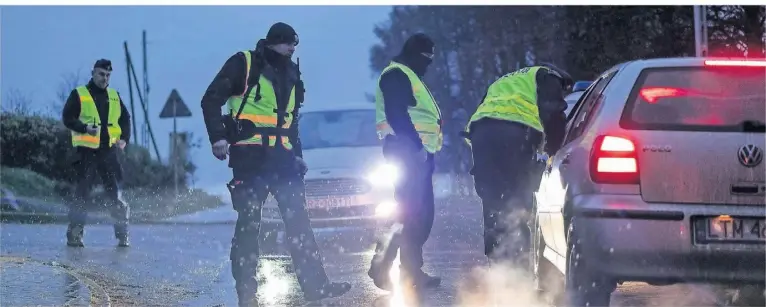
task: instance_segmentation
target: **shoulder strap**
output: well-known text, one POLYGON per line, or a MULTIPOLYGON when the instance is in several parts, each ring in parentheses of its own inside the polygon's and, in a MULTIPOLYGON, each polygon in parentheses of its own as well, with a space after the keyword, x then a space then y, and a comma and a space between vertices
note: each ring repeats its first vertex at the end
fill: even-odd
POLYGON ((260 90, 260 85, 259 81, 263 64, 263 60, 259 53, 255 52, 255 57, 253 60, 253 54, 250 50, 242 51, 246 60, 246 74, 245 84, 246 88, 237 113, 235 117, 238 120, 247 102, 247 99, 254 87, 256 90, 255 103, 261 99, 260 90), (255 72, 254 73, 251 78, 250 74, 251 70, 255 72), (254 61, 256 65, 251 65, 254 61))

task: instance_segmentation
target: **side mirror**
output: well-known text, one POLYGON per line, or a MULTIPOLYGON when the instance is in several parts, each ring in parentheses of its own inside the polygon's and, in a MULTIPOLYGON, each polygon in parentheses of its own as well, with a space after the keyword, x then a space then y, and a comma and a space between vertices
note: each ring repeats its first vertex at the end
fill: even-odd
POLYGON ((594 82, 592 81, 576 81, 572 88, 572 92, 575 92, 584 91, 594 82))

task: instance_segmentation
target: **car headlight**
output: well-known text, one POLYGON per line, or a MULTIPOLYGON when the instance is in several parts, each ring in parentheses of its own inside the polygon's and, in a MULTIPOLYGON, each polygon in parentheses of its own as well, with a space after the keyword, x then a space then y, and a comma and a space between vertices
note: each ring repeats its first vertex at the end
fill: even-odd
POLYGON ((398 167, 392 164, 386 163, 380 165, 374 169, 368 174, 367 178, 373 185, 380 186, 392 186, 399 180, 400 176, 400 171, 398 167))
POLYGON ((388 218, 393 216, 397 209, 397 203, 392 201, 384 201, 377 205, 375 211, 375 215, 380 218, 388 218))

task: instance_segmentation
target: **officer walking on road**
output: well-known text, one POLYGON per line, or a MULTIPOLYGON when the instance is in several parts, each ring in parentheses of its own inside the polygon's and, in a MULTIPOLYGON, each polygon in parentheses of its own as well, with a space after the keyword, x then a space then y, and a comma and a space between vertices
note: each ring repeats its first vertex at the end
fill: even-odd
POLYGON ((129 205, 121 199, 118 182, 121 180, 122 172, 115 147, 124 148, 130 138, 130 115, 116 90, 108 87, 112 69, 111 60, 101 59, 94 64, 91 79, 87 85, 79 86, 70 93, 62 112, 62 121, 71 132, 73 145, 76 149, 78 158, 74 164, 74 173, 78 182, 75 193, 75 200, 70 206, 68 215, 69 223, 66 235, 68 246, 83 247, 83 236, 91 187, 93 180, 92 176, 97 173, 102 180, 106 194, 106 199, 112 218, 116 221, 114 225, 114 233, 118 241, 118 247, 129 247, 128 221, 129 217, 129 205))
POLYGON ((311 301, 340 296, 350 290, 350 284, 345 282, 329 282, 305 206, 305 187, 303 177, 308 169, 302 159, 301 145, 298 133, 298 112, 303 102, 304 90, 298 66, 290 60, 298 43, 298 36, 291 26, 280 22, 271 26, 266 38, 259 41, 255 50, 241 51, 231 56, 225 63, 206 91, 201 104, 213 152, 218 159, 225 160, 230 154, 229 165, 233 172, 233 178, 228 184, 234 209, 239 213, 231 247, 232 272, 235 282, 240 306, 257 306, 257 282, 255 278, 259 255, 258 241, 262 207, 269 193, 274 195, 285 224, 286 239, 298 279, 306 300, 311 301), (220 109, 225 103, 230 113, 222 117, 220 109))
POLYGON ((413 286, 419 288, 436 288, 442 280, 438 277, 430 276, 422 271, 423 261, 423 246, 429 237, 434 219, 435 208, 432 178, 434 169, 434 155, 442 148, 441 114, 438 106, 430 91, 421 80, 434 55, 434 43, 427 35, 420 33, 412 36, 406 41, 401 51, 381 73, 376 94, 376 117, 378 136, 383 142, 383 154, 386 159, 399 166, 403 173, 395 188, 395 195, 401 209, 398 213, 398 221, 390 238, 378 243, 368 274, 379 288, 390 290, 391 284, 388 275, 398 249, 400 253, 402 280, 405 286, 413 286))
POLYGON ((472 150, 474 163, 472 172, 477 195, 482 199, 484 223, 485 254, 493 261, 501 260, 524 261, 524 252, 529 246, 529 230, 527 226, 535 183, 539 183, 541 173, 535 164, 537 151, 544 142, 544 151, 549 155, 553 155, 560 148, 565 132, 566 117, 564 112, 567 106, 563 98, 565 91, 573 85, 570 75, 550 63, 518 70, 505 75, 491 84, 481 103, 469 121, 465 133, 472 150))

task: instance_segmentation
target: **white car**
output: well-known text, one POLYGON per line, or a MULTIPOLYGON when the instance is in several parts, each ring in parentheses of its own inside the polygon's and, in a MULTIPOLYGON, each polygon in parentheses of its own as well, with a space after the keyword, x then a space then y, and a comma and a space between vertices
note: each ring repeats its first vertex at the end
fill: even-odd
MULTIPOLYGON (((313 228, 356 226, 366 226, 375 227, 388 223, 397 206, 394 196, 394 184, 399 176, 399 170, 383 160, 381 144, 377 137, 375 126, 375 105, 370 103, 318 106, 307 104, 301 109, 299 128, 303 157, 308 166, 308 171, 305 177, 306 195, 306 205, 313 228)), ((273 197, 269 197, 263 209, 263 221, 267 223, 282 224, 277 204, 273 197)))
POLYGON ((557 291, 562 283, 572 306, 608 306, 616 284, 635 281, 659 285, 678 283, 710 283, 738 289, 740 299, 749 304, 763 306, 766 263, 766 171, 763 161, 766 144, 766 60, 744 60, 693 58, 633 60, 616 66, 600 76, 577 103, 568 125, 563 147, 553 156, 536 193, 531 260, 538 290, 561 297, 557 291))

